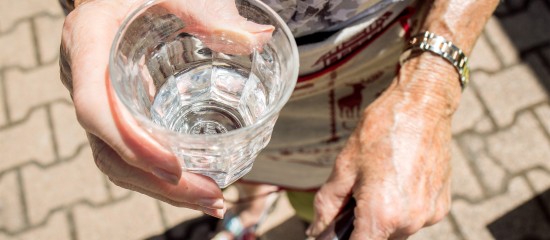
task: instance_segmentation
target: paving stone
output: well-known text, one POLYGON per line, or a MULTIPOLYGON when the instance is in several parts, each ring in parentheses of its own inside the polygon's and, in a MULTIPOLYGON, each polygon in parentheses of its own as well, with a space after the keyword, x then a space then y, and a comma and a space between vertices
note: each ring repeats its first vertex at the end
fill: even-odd
POLYGON ((546 132, 550 134, 550 105, 547 104, 536 108, 535 111, 536 115, 543 125, 546 130, 546 132))
POLYGON ((491 17, 488 21, 485 27, 484 32, 487 39, 494 47, 496 54, 505 67, 513 65, 520 61, 519 54, 511 41, 509 37, 503 29, 501 24, 499 20, 495 17, 491 17))
MULTIPOLYGON (((533 188, 533 190, 537 196, 535 200, 542 205, 543 211, 546 215, 550 215, 550 173, 547 169, 546 171, 539 169, 534 170, 530 171, 525 175, 533 188)), ((550 219, 546 219, 548 227, 550 225, 550 219)), ((548 228, 547 231, 550 235, 550 228, 548 228)))
POLYGON ((70 97, 68 92, 60 81, 59 72, 59 66, 57 62, 53 62, 49 64, 26 72, 15 69, 6 71, 5 78, 5 85, 7 89, 6 93, 11 119, 14 121, 21 119, 26 115, 31 108, 56 100, 63 100, 70 101, 70 97))
MULTIPOLYGON (((111 182, 105 174, 104 178, 108 185, 109 183, 110 192, 114 199, 119 199, 128 197, 133 191, 120 187, 111 182)), ((96 168, 99 172, 100 170, 96 168)))
POLYGON ((497 160, 487 152, 487 147, 483 137, 477 134, 468 134, 461 137, 460 140, 464 145, 464 152, 471 163, 475 169, 472 169, 477 175, 483 190, 484 194, 488 194, 491 195, 501 191, 503 182, 507 174, 506 170, 499 165, 497 160))
POLYGON ((546 138, 534 116, 530 112, 526 112, 518 117, 517 121, 511 128, 507 129, 488 137, 488 148, 492 156, 496 157, 508 171, 513 173, 522 171, 537 166, 543 166, 550 170, 550 147, 550 141, 546 138))
POLYGON ((41 62, 48 62, 55 61, 59 55, 59 51, 61 39, 61 35, 64 19, 64 17, 54 17, 42 16, 34 19, 36 26, 36 32, 39 37, 38 40, 38 45, 40 56, 41 62))
POLYGON ((480 133, 487 133, 492 132, 494 131, 496 126, 494 125, 492 120, 489 116, 485 115, 480 121, 478 121, 474 127, 475 132, 480 133))
POLYGON ((482 34, 478 39, 470 55, 469 60, 470 69, 473 71, 479 70, 492 72, 497 71, 501 68, 500 62, 497 56, 488 41, 486 37, 482 34))
POLYGON ((487 153, 484 152, 476 156, 474 163, 479 173, 480 178, 485 188, 485 195, 490 195, 495 194, 502 191, 503 188, 505 188, 506 181, 505 180, 507 173, 502 167, 498 165, 496 160, 489 156, 487 153))
POLYGON ((451 211, 459 227, 459 230, 465 239, 486 240, 490 240, 494 239, 486 226, 533 196, 526 181, 522 177, 518 177, 509 182, 507 193, 502 194, 478 203, 471 203, 461 200, 454 201, 451 211))
POLYGON ((468 159, 476 159, 476 156, 481 154, 485 152, 486 146, 484 140, 485 139, 478 134, 469 133, 464 135, 463 135, 459 138, 460 142, 464 144, 465 157, 468 159))
MULTIPOLYGON (((36 66, 37 62, 35 55, 35 47, 32 40, 31 24, 27 20, 17 25, 14 30, 8 33, 0 34, 0 46, 2 46, 2 51, 0 51, 0 68, 10 66, 17 66, 27 68, 36 66)), ((15 3, 19 1, 0 1, 0 6, 5 2, 10 2, 15 3)), ((4 10, 2 13, 2 20, 4 20, 4 10)))
POLYGON ((545 1, 529 1, 528 7, 526 10, 519 13, 500 18, 502 25, 509 36, 514 36, 510 38, 514 45, 520 52, 526 49, 528 49, 546 42, 550 42, 550 34, 547 33, 548 29, 548 22, 550 22, 550 14, 548 14, 548 9, 544 2, 545 1))
POLYGON ((52 239, 59 240, 70 240, 70 230, 67 218, 64 212, 60 212, 55 214, 43 225, 25 231, 15 236, 7 237, 9 236, 4 236, 0 232, 0 239, 11 240, 48 240, 52 239))
POLYGON ((58 150, 60 157, 64 158, 72 156, 78 148, 83 145, 88 148, 86 135, 85 132, 77 121, 74 108, 71 103, 60 102, 51 105, 51 113, 55 138, 57 142, 58 150))
POLYGON ((483 195, 482 189, 467 160, 462 153, 455 141, 453 141, 452 146, 452 177, 451 181, 452 185, 452 191, 453 195, 458 195, 462 197, 466 197, 469 199, 480 199, 483 195))
POLYGON ((74 208, 74 217, 77 235, 77 239, 82 240, 126 239, 142 239, 159 234, 162 230, 162 221, 158 210, 158 206, 155 200, 142 194, 134 193, 130 198, 107 205, 99 207, 92 207, 88 205, 79 205, 74 208))
POLYGON ((17 174, 14 170, 9 172, 7 172, 0 177, 0 228, 8 231, 9 232, 14 232, 20 230, 25 227, 24 210, 23 201, 20 194, 20 187, 17 181, 17 174))
POLYGON ((541 170, 540 169, 536 169, 536 170, 529 171, 526 175, 528 180, 533 187, 535 191, 535 193, 542 193, 550 189, 550 172, 541 170))
MULTIPOLYGON (((452 128, 452 132, 456 134, 467 129, 471 128, 479 121, 484 118, 484 111, 483 106, 479 100, 475 95, 473 88, 466 88, 462 95, 460 104, 458 108, 453 117, 452 128)), ((476 81, 473 78, 472 81, 476 81)))
POLYGON ((38 223, 42 221, 50 211, 75 203, 84 201, 95 204, 98 204, 106 201, 108 196, 102 176, 98 171, 92 159, 91 149, 85 148, 76 158, 70 161, 44 168, 34 165, 24 167, 22 171, 27 206, 27 210, 31 223, 38 223))
POLYGON ((511 124, 516 113, 520 110, 531 105, 545 101, 547 97, 530 68, 527 65, 521 64, 503 70, 493 75, 489 75, 479 72, 474 75, 476 80, 471 83, 476 85, 484 102, 487 106, 496 123, 501 127, 511 124))
POLYGON ((538 78, 539 82, 544 86, 547 92, 550 92, 550 59, 544 57, 540 51, 532 51, 534 52, 526 53, 523 57, 523 62, 529 65, 532 69, 535 74, 538 78))
POLYGON ((445 218, 440 222, 432 226, 428 227, 422 229, 414 235, 408 238, 410 240, 458 240, 460 239, 454 231, 449 219, 445 218))
POLYGON ((165 223, 169 226, 175 226, 183 222, 203 216, 202 212, 186 208, 182 208, 173 206, 169 204, 162 202, 159 201, 160 207, 163 214, 164 219, 165 223))
POLYGON ((4 0, 0 2, 0 9, 10 9, 7 11, 2 11, 2 20, 0 23, 0 34, 10 29, 17 22, 36 15, 42 13, 53 15, 62 16, 63 14, 62 10, 59 4, 58 0, 20 0, 14 1, 4 0))
POLYGON ((8 122, 7 115, 7 109, 5 108, 4 99, 5 99, 3 95, 4 95, 3 84, 2 85, 3 80, 1 72, 0 73, 0 126, 4 126, 8 122))
POLYGON ((4 129, 0 131, 0 151, 1 155, 0 170, 8 169, 13 167, 31 162, 36 162, 42 164, 47 164, 54 161, 54 148, 50 131, 48 127, 48 123, 46 111, 43 109, 34 110, 25 121, 4 129))

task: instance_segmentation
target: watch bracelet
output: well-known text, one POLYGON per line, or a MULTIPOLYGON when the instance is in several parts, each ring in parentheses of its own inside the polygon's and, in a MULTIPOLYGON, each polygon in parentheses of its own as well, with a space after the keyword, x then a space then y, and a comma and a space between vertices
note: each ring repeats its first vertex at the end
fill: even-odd
POLYGON ((431 32, 427 31, 413 36, 408 40, 405 50, 400 57, 400 65, 402 65, 411 58, 419 55, 424 52, 430 52, 441 57, 453 65, 459 74, 459 79, 462 90, 465 89, 469 81, 469 72, 468 59, 461 49, 446 39, 431 32))

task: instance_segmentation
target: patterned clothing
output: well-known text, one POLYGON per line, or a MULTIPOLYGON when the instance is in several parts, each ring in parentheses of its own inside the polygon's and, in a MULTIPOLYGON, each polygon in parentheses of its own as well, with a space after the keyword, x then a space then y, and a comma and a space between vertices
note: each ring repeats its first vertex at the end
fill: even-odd
POLYGON ((292 96, 281 112, 269 144, 258 156, 251 171, 244 179, 253 182, 269 183, 297 190, 315 189, 321 186, 329 176, 336 158, 341 151, 360 118, 363 110, 380 95, 392 81, 398 69, 398 59, 404 45, 404 39, 417 28, 426 9, 422 1, 404 0, 402 1, 379 1, 363 12, 358 14, 361 18, 333 34, 324 41, 299 46, 300 62, 300 76, 292 96))
MULTIPOLYGON (((263 0, 277 12, 287 23, 296 37, 322 32, 328 32, 329 36, 323 39, 299 46, 300 60, 300 77, 291 99, 283 109, 276 124, 271 141, 264 151, 257 158, 251 171, 244 179, 253 182, 269 183, 294 189, 315 189, 322 185, 328 177, 337 156, 360 118, 362 110, 379 96, 392 80, 398 68, 398 59, 407 35, 415 32, 425 13, 426 1, 418 0, 263 0)), ((71 0, 60 0, 69 12, 71 0)))

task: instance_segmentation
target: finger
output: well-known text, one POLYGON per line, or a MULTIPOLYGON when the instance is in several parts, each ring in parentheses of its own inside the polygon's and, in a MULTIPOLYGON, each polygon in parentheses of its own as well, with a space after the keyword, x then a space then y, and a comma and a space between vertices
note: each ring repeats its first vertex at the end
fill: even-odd
POLYGON ((81 5, 68 16, 65 23, 63 35, 63 44, 69 53, 71 61, 72 73, 73 98, 78 120, 85 129, 100 138, 107 143, 131 165, 149 172, 157 172, 164 176, 166 180, 176 184, 181 174, 181 169, 175 157, 152 139, 144 132, 136 126, 135 121, 119 118, 119 122, 127 120, 122 126, 126 126, 126 132, 119 130, 113 119, 111 107, 116 106, 109 98, 106 85, 111 86, 106 83, 108 76, 108 64, 110 47, 122 18, 128 9, 128 1, 115 0, 111 1, 91 1, 81 5), (132 135, 127 133, 133 131, 132 135))
POLYGON ((261 50, 263 45, 269 41, 275 28, 274 26, 254 23, 239 15, 237 7, 234 0, 190 0, 186 1, 169 1, 159 4, 174 13, 186 23, 184 31, 198 37, 210 48, 215 51, 231 54, 249 54, 255 50, 261 50))
POLYGON ((436 224, 445 218, 449 212, 451 207, 451 198, 452 200, 450 183, 446 183, 440 194, 436 199, 434 203, 434 210, 433 214, 426 222, 425 227, 430 226, 436 224))
POLYGON ((335 168, 329 179, 317 193, 314 202, 314 219, 307 231, 306 234, 313 237, 317 236, 326 229, 326 228, 336 217, 340 211, 345 205, 349 199, 354 181, 353 174, 340 173, 335 168))
POLYGON ((382 192, 378 189, 369 189, 368 192, 359 190, 353 193, 356 200, 357 206, 354 211, 355 216, 354 225, 354 229, 350 237, 351 240, 388 240, 395 229, 393 224, 396 220, 400 210, 384 202, 386 200, 392 197, 386 196, 374 196, 369 193, 374 192, 382 192))
POLYGON ((196 205, 202 208, 215 209, 223 209, 224 205, 222 192, 214 181, 207 177, 190 173, 184 173, 176 186, 160 180, 152 174, 135 167, 128 165, 116 152, 100 139, 88 133, 88 136, 98 168, 108 175, 111 180, 116 184, 123 187, 138 191, 176 206, 187 206, 196 205))
POLYGON ((167 203, 177 207, 182 207, 200 211, 208 215, 218 218, 222 219, 225 213, 226 209, 225 207, 220 209, 216 208, 211 208, 199 205, 182 202, 176 202, 163 196, 153 192, 144 189, 129 183, 120 182, 113 179, 109 178, 114 184, 120 187, 130 190, 138 192, 159 200, 167 203))

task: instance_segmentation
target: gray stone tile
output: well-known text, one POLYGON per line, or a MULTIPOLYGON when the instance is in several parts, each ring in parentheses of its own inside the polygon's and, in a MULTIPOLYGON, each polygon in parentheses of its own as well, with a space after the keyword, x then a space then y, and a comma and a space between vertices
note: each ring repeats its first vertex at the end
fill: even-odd
POLYGON ((518 117, 514 126, 488 137, 488 148, 492 156, 496 157, 500 162, 509 172, 514 173, 538 166, 542 166, 550 169, 550 145, 550 140, 546 138, 534 116, 530 112, 526 112, 518 117))
POLYGON ((3 81, 2 74, 0 71, 0 126, 2 126, 6 125, 8 121, 7 110, 5 107, 4 96, 3 81))
POLYGON ((546 104, 536 108, 535 111, 536 115, 539 120, 543 125, 547 133, 550 134, 550 105, 548 104, 546 104))
POLYGON ((520 62, 519 53, 511 41, 509 37, 503 29, 501 23, 495 17, 491 17, 488 21, 485 27, 484 32, 485 36, 487 37, 487 41, 491 43, 494 47, 496 54, 505 67, 511 66, 520 62))
POLYGON ((31 113, 31 115, 23 122, 22 122, 0 131, 0 150, 1 156, 0 167, 0 171, 21 165, 33 162, 43 164, 47 164, 51 163, 55 160, 54 147, 52 140, 51 133, 48 124, 47 115, 45 109, 38 109, 31 113))
POLYGON ((41 16, 34 19, 36 27, 36 34, 40 36, 37 40, 39 53, 41 62, 51 62, 56 60, 59 54, 59 51, 61 39, 61 34, 64 21, 64 17, 55 17, 41 16))
MULTIPOLYGON (((0 51, 0 68, 10 66, 15 66, 27 68, 33 67, 37 65, 37 60, 35 56, 35 52, 36 50, 32 40, 31 25, 29 21, 25 21, 14 27, 13 31, 0 35, 0 46, 2 46, 2 51, 0 51)), ((12 1, 2 1, 0 5, 4 2, 14 2, 12 1)), ((4 18, 3 12, 1 17, 4 18)))
POLYGON ((449 219, 445 218, 440 222, 432 226, 422 229, 417 233, 409 238, 407 239, 414 240, 460 240, 459 236, 454 231, 449 219))
POLYGON ((492 195, 500 192, 505 189, 507 184, 506 180, 507 172, 502 167, 497 164, 498 162, 486 153, 484 152, 480 154, 473 161, 478 171, 480 177, 484 187, 485 187, 484 191, 485 195, 492 195))
MULTIPOLYGON (((535 193, 539 194, 544 192, 550 189, 550 172, 541 170, 540 169, 536 169, 531 171, 530 171, 526 174, 527 178, 531 185, 534 189, 535 193)), ((550 205, 550 201, 548 204, 550 205)))
POLYGON ((487 133, 495 131, 496 126, 495 125, 493 122, 493 120, 487 115, 486 115, 479 121, 478 121, 474 127, 475 132, 480 133, 487 133))
POLYGON ((469 57, 469 62, 471 71, 479 70, 492 72, 497 71, 502 67, 498 57, 488 41, 485 35, 481 35, 477 41, 469 57))
POLYGON ((26 226, 25 221, 25 215, 22 196, 20 193, 21 191, 20 186, 17 180, 17 175, 16 171, 11 171, 0 176, 0 228, 8 231, 13 232, 21 230, 26 226))
POLYGON ((4 235, 0 232, 0 239, 4 239, 9 240, 9 239, 18 240, 34 240, 43 239, 68 240, 72 239, 70 234, 71 230, 68 222, 66 213, 62 212, 58 212, 50 217, 48 221, 43 225, 37 226, 22 232, 13 237, 9 237, 4 235))
POLYGON ((0 33, 4 32, 10 29, 16 22, 33 17, 34 16, 43 13, 43 14, 56 15, 60 16, 63 14, 60 6, 57 0, 35 0, 13 1, 0 1, 0 8, 2 11, 2 20, 0 23, 0 33))
POLYGON ((88 202, 94 204, 98 204, 108 201, 108 196, 101 173, 97 169, 93 160, 90 149, 86 148, 73 160, 45 168, 32 165, 23 168, 22 172, 26 199, 27 209, 31 223, 36 224, 44 220, 47 215, 54 210, 66 206, 80 202, 88 202))
POLYGON ((529 189, 527 182, 523 178, 519 177, 513 179, 508 186, 507 192, 481 202, 471 203, 460 200, 454 201, 451 211, 457 222, 460 232, 466 239, 485 240, 493 240, 494 238, 487 228, 487 225, 506 213, 515 208, 532 197, 533 193, 529 189))
POLYGON ((171 205, 163 202, 159 202, 161 211, 162 211, 165 223, 169 226, 175 226, 185 221, 203 216, 202 212, 190 209, 177 207, 171 205))
POLYGON ((452 192, 456 197, 456 195, 470 199, 481 199, 483 195, 483 190, 480 185, 473 171, 468 163, 468 160, 464 156, 454 140, 452 146, 451 152, 452 150, 452 192))
POLYGON ((452 132, 456 134, 460 132, 475 127, 476 123, 480 121, 485 117, 484 112, 483 105, 475 95, 473 88, 466 88, 462 94, 460 103, 459 107, 455 113, 453 117, 452 128, 452 132))
POLYGON ((79 147, 85 145, 86 148, 88 141, 85 132, 77 121, 73 105, 67 102, 59 102, 51 105, 51 116, 55 139, 57 143, 58 152, 61 158, 66 158, 75 154, 79 147))
POLYGON ((473 77, 475 80, 471 83, 476 86, 484 103, 500 128, 512 124, 515 114, 519 111, 534 104, 542 102, 547 99, 547 95, 539 83, 536 77, 529 66, 521 64, 510 67, 492 75, 488 75, 484 73, 476 73, 473 77))
POLYGON ((76 227, 77 239, 82 240, 126 239, 144 239, 151 236, 159 234, 163 230, 162 221, 158 210, 158 206, 155 200, 147 196, 137 193, 133 193, 130 198, 99 207, 92 207, 88 205, 79 205, 74 208, 74 219, 76 227))
POLYGON ((11 119, 15 121, 22 119, 32 108, 57 100, 63 100, 70 102, 70 97, 68 92, 61 83, 59 73, 59 66, 57 62, 52 62, 52 63, 42 66, 31 71, 21 71, 16 68, 5 72, 5 85, 7 89, 7 98, 11 119))

